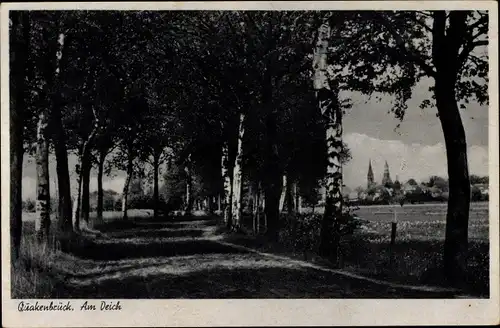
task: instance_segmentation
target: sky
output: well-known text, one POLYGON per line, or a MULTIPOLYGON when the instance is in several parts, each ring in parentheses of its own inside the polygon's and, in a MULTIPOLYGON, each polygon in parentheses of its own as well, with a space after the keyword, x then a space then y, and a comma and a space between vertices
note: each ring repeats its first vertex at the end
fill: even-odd
MULTIPOLYGON (((381 182, 385 160, 388 162, 392 179, 398 178, 402 183, 413 177, 418 181, 426 181, 432 175, 447 177, 446 151, 440 123, 435 108, 420 109, 418 104, 429 96, 428 80, 415 87, 412 98, 408 103, 408 109, 399 129, 395 129, 399 122, 392 113, 388 113, 391 107, 391 97, 385 97, 379 102, 357 93, 345 92, 341 96, 351 98, 353 106, 343 118, 343 138, 351 150, 352 158, 343 168, 344 184, 352 189, 359 186, 365 186, 369 160, 371 160, 376 182, 381 182)), ((469 170, 471 174, 488 175, 488 107, 471 102, 465 110, 461 110, 461 115, 465 129, 468 147, 469 170)), ((34 199, 36 194, 36 174, 34 158, 25 157, 23 175, 23 199, 34 199)), ((103 185, 104 189, 112 189, 121 193, 125 178, 124 172, 114 171, 112 177, 104 177, 103 185)), ((70 155, 69 160, 72 191, 76 192, 76 181, 74 171, 76 160, 75 155, 70 155)), ((51 194, 54 195, 56 186, 55 161, 52 157, 50 166, 51 186, 51 194)), ((96 171, 92 171, 90 190, 97 190, 96 171)))
MULTIPOLYGON (((352 188, 359 186, 366 186, 369 159, 371 159, 373 168, 375 181, 380 182, 382 178, 385 160, 388 162, 392 179, 398 177, 400 182, 404 182, 411 178, 421 181, 428 180, 429 176, 436 175, 447 177, 447 169, 446 152, 443 135, 436 108, 420 109, 419 104, 429 96, 429 81, 424 81, 413 90, 413 96, 408 103, 408 109, 399 129, 395 129, 400 121, 387 111, 391 108, 391 97, 384 97, 381 103, 359 94, 348 94, 353 102, 353 107, 343 118, 344 133, 343 137, 352 152, 352 160, 343 167, 344 184, 352 188)), ((471 174, 488 175, 488 106, 482 106, 472 101, 465 110, 461 110, 461 117, 464 125, 468 147, 468 154, 469 170, 471 174)))

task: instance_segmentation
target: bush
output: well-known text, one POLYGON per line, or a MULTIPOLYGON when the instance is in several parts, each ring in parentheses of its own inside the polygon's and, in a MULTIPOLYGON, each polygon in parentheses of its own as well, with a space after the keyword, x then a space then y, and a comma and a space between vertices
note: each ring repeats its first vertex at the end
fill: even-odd
POLYGON ((321 226, 322 215, 313 213, 306 214, 298 214, 294 216, 287 215, 283 215, 282 219, 283 225, 280 231, 280 242, 296 251, 304 252, 311 251, 315 251, 319 245, 319 238, 321 226))
MULTIPOLYGON (((290 247, 295 251, 306 253, 307 252, 317 253, 319 248, 321 228, 323 218, 323 214, 309 213, 304 214, 285 215, 281 218, 281 222, 283 222, 282 228, 280 231, 280 242, 288 247, 290 247)), ((362 227, 363 224, 367 222, 357 217, 353 212, 355 208, 348 205, 345 211, 339 221, 340 226, 339 231, 341 238, 343 237, 352 235, 355 231, 362 227)))

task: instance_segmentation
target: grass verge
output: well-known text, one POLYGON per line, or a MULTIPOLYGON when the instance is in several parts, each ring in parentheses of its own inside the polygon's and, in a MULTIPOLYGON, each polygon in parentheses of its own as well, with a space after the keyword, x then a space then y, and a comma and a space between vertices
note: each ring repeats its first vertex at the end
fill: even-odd
MULTIPOLYGON (((431 222, 424 220, 423 221, 401 222, 398 226, 398 234, 395 245, 391 248, 390 243, 390 222, 371 222, 362 229, 358 230, 353 234, 342 238, 340 250, 340 269, 374 278, 383 279, 396 283, 405 284, 450 287, 443 275, 441 265, 444 246, 444 235, 440 234, 444 227, 442 222, 435 221, 431 222)), ((489 297, 489 244, 487 237, 488 226, 486 220, 471 222, 472 237, 469 241, 468 275, 462 285, 452 287, 458 288, 465 294, 476 297, 485 298, 489 297)), ((243 224, 246 235, 226 235, 226 241, 262 251, 323 264, 332 267, 332 265, 317 255, 316 246, 306 250, 295 248, 293 240, 286 240, 294 237, 289 233, 280 234, 280 241, 271 241, 262 235, 255 236, 251 235, 252 221, 250 217, 244 217, 243 224)), ((312 232, 310 237, 317 240, 319 236, 314 237, 312 232)))

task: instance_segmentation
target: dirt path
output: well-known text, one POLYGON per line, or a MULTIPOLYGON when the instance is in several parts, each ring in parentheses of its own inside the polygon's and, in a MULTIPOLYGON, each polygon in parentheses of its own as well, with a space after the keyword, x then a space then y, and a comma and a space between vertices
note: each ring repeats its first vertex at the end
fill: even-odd
POLYGON ((94 239, 85 249, 85 254, 79 254, 75 268, 64 273, 64 283, 53 291, 56 297, 79 298, 402 298, 421 298, 452 297, 452 292, 442 289, 404 286, 364 277, 281 256, 261 252, 225 241, 223 234, 218 233, 215 220, 194 218, 188 221, 155 222, 144 220, 137 221, 126 229, 120 228, 102 229, 102 234, 94 239))

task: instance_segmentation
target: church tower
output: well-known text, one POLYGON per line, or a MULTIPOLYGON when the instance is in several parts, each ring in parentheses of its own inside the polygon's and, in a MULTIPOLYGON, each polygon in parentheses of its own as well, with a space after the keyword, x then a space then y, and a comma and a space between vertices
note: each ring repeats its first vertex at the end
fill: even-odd
POLYGON ((367 177, 367 188, 369 188, 373 186, 374 184, 374 176, 372 167, 371 162, 371 158, 369 161, 369 165, 367 177))
POLYGON ((396 176, 396 180, 394 181, 394 185, 393 185, 395 190, 399 191, 401 188, 401 184, 397 175, 396 176))
POLYGON ((382 181, 382 185, 391 184, 392 184, 392 181, 390 177, 389 167, 387 161, 385 161, 384 172, 382 181))

